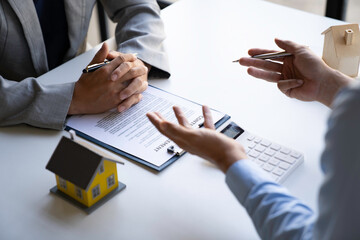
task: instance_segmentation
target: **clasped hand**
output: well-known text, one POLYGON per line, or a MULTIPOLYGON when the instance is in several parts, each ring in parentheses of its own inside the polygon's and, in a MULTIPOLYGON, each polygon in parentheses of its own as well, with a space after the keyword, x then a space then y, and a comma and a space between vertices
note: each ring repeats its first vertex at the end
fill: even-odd
POLYGON ((134 54, 124 54, 117 52, 109 52, 107 44, 105 42, 93 59, 90 64, 99 63, 103 62, 106 59, 113 60, 108 64, 100 68, 93 72, 89 73, 84 73, 76 83, 74 89, 73 98, 68 113, 69 115, 76 114, 92 114, 104 112, 113 108, 117 108, 118 111, 121 112, 129 108, 140 101, 142 97, 141 93, 146 90, 148 85, 147 78, 148 69, 142 61, 138 59, 134 54))

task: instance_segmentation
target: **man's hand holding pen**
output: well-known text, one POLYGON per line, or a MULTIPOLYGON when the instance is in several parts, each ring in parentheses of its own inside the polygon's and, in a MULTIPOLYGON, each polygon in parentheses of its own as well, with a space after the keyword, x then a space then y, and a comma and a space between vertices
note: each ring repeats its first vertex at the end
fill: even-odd
POLYGON ((147 80, 148 68, 144 63, 133 54, 125 54, 113 51, 109 52, 107 44, 105 42, 89 65, 93 65, 99 63, 104 63, 105 59, 110 60, 106 64, 102 64, 102 66, 91 72, 83 74, 75 85, 72 102, 71 102, 68 113, 69 115, 76 114, 92 114, 104 112, 113 108, 117 108, 119 112, 123 111, 140 101, 142 97, 141 93, 146 90, 148 84, 147 80))
POLYGON ((285 51, 279 53, 283 54, 287 53, 287 56, 281 55, 272 50, 254 48, 249 50, 250 57, 244 57, 237 60, 241 65, 249 67, 248 72, 251 76, 265 80, 269 82, 274 82, 283 93, 289 97, 298 99, 304 101, 318 101, 330 107, 336 94, 341 88, 349 83, 351 79, 327 66, 323 60, 315 55, 308 47, 300 45, 290 41, 275 39, 276 44, 285 51), (271 59, 274 61, 264 61, 263 58, 253 57, 258 55, 267 56, 265 59, 271 59), (268 56, 272 54, 272 58, 268 56))

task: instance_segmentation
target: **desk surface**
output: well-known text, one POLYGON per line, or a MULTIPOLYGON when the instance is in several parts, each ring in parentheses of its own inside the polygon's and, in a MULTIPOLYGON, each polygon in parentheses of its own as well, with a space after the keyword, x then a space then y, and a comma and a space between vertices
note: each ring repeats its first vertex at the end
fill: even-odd
MULTIPOLYGON (((125 160, 126 164, 118 167, 119 180, 127 184, 127 188, 89 216, 54 195, 49 194, 49 190, 56 183, 53 174, 44 168, 61 136, 68 133, 23 126, 0 128, 0 181, 1 187, 0 210, 0 239, 7 239, 137 239, 257 239, 258 235, 246 213, 228 189, 224 181, 224 175, 210 164, 195 156, 187 154, 162 172, 155 173, 133 162, 125 160)), ((166 41, 173 76, 168 80, 161 79, 149 81, 151 84, 200 103, 206 104, 230 115, 242 127, 256 134, 301 151, 305 154, 305 163, 283 183, 294 194, 316 209, 317 191, 322 179, 319 162, 329 109, 317 103, 305 103, 287 98, 272 84, 249 77, 246 73, 246 69, 231 61, 247 54, 247 49, 253 47, 276 48, 273 39, 277 37, 292 40, 309 46, 320 56, 322 52, 323 37, 319 34, 330 26, 341 22, 257 0, 250 1, 234 0, 223 1, 211 0, 182 0, 163 10, 163 17, 168 37, 166 41)), ((77 80, 83 69, 97 50, 93 49, 46 74, 38 79, 46 84, 77 80)))

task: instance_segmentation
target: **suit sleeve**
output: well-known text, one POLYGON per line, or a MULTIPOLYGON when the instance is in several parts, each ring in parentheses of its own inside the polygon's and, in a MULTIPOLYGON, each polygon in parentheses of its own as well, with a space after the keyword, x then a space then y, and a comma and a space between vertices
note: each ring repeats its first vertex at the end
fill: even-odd
POLYGON ((105 10, 112 21, 117 23, 116 31, 115 35, 118 48, 118 51, 126 53, 138 53, 138 58, 152 66, 150 73, 152 76, 169 78, 170 73, 167 54, 165 53, 163 42, 165 38, 165 35, 163 23, 160 17, 160 10, 158 5, 155 0, 126 0, 122 1, 114 0, 102 0, 105 10))
POLYGON ((37 127, 55 129, 59 130, 63 129, 73 93, 74 85, 76 83, 70 83, 54 85, 42 85, 34 78, 27 78, 19 82, 8 80, 0 76, 0 102, 1 106, 0 117, 0 126, 7 126, 19 124, 28 124, 37 127))

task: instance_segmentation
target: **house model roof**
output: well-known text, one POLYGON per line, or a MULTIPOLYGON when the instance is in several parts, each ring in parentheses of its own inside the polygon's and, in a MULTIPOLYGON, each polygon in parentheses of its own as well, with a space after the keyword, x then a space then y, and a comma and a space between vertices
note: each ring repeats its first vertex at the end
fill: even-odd
POLYGON ((347 24, 345 25, 331 26, 321 34, 332 34, 332 37, 334 41, 334 44, 337 58, 338 57, 346 57, 359 56, 360 54, 360 36, 359 25, 357 24, 347 24), (344 40, 345 32, 348 29, 352 29, 354 33, 353 40, 351 45, 346 45, 344 40))
POLYGON ((63 136, 58 145, 48 163, 45 168, 64 179, 71 182, 77 186, 83 189, 87 189, 96 173, 99 166, 101 162, 104 158, 100 155, 85 147, 72 140, 63 136))

